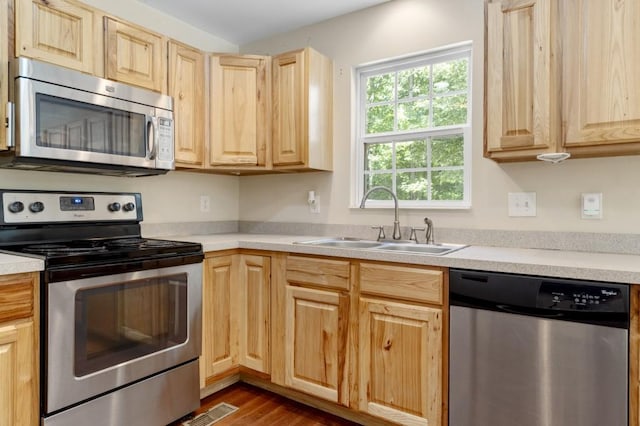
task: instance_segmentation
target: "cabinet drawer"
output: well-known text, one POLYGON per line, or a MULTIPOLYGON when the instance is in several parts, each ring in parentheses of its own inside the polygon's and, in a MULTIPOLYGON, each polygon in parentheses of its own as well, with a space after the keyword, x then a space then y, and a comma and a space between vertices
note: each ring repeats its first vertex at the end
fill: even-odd
POLYGON ((443 304, 443 272, 439 270, 400 266, 385 265, 362 263, 360 267, 360 288, 362 293, 366 293, 421 302, 443 304))
POLYGON ((35 283, 31 276, 26 275, 22 277, 10 276, 0 277, 0 322, 8 321, 23 318, 28 318, 33 316, 34 287, 35 283))
POLYGON ((287 261, 287 266, 286 277, 289 282, 296 283, 309 284, 324 287, 329 287, 344 290, 350 290, 350 263, 346 261, 313 258, 298 256, 288 256, 287 261))

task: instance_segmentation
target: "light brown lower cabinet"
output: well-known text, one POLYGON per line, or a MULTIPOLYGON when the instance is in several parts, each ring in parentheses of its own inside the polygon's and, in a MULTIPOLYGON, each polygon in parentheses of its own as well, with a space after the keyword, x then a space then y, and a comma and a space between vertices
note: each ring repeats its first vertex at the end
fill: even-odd
POLYGON ((0 425, 25 426, 30 426, 38 424, 39 414, 39 383, 38 304, 39 285, 37 274, 18 274, 14 275, 0 276, 0 425))
POLYGON ((406 425, 438 425, 441 419, 442 389, 442 309, 366 298, 361 298, 359 304, 360 311, 359 320, 359 371, 359 409, 370 414, 406 425))
POLYGON ((225 375, 234 372, 241 366, 263 373, 268 373, 270 366, 269 348, 270 304, 270 257, 260 256, 233 252, 226 254, 207 254, 204 262, 203 287, 203 336, 202 355, 200 359, 200 387, 204 388, 225 375))
POLYGON ((629 363, 629 426, 640 426, 640 285, 632 285, 630 288, 630 325, 629 342, 630 346, 629 363))
POLYGON ((287 285, 286 290, 285 361, 285 384, 290 387, 341 404, 348 405, 347 381, 345 375, 347 369, 345 364, 347 354, 346 343, 347 339, 348 297, 336 291, 312 289, 287 285))

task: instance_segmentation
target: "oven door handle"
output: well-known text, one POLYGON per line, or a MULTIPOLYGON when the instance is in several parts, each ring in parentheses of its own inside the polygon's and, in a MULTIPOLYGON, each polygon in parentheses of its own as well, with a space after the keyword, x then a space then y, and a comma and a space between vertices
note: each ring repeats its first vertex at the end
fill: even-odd
POLYGON ((157 118, 152 116, 147 116, 147 145, 148 159, 153 161, 156 157, 157 150, 158 126, 157 118))

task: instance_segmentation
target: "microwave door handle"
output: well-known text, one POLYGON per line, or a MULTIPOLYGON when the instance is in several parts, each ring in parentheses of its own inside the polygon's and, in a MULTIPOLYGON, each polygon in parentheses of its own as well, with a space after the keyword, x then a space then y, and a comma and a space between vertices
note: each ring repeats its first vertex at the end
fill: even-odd
POLYGON ((157 133, 157 119, 154 117, 147 117, 147 142, 148 160, 154 160, 156 156, 158 131, 157 133))

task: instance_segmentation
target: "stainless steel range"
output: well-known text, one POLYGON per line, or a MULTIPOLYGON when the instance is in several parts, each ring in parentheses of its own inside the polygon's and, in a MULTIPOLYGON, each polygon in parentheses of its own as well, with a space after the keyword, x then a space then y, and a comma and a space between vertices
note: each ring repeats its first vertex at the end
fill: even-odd
POLYGON ((46 264, 41 276, 41 416, 43 425, 165 425, 189 413, 199 406, 198 360, 201 350, 201 326, 202 246, 195 243, 142 238, 140 228, 142 217, 141 195, 137 193, 103 193, 0 190, 2 206, 0 226, 0 249, 42 258, 46 264))

